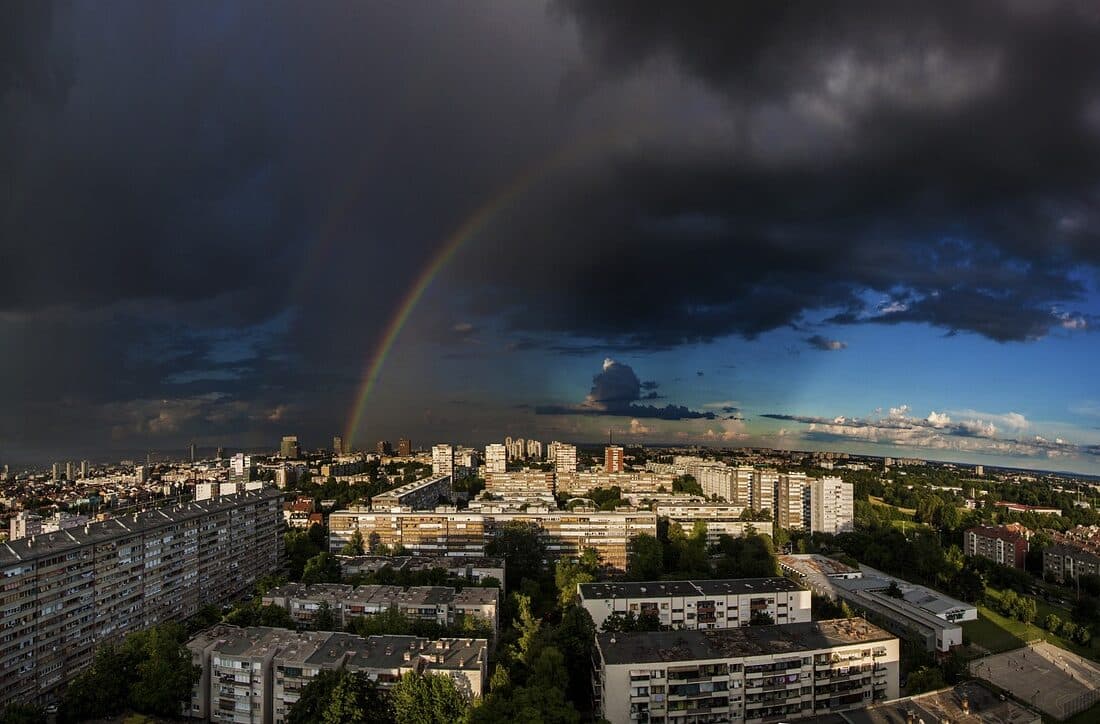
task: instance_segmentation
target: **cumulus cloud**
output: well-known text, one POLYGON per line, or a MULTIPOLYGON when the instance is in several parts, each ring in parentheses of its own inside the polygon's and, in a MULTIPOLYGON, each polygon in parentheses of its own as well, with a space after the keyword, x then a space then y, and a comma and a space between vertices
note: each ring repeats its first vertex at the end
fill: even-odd
POLYGON ((618 362, 611 358, 605 358, 601 371, 594 376, 590 391, 582 403, 575 405, 550 405, 538 406, 534 409, 538 415, 593 415, 628 416, 633 418, 671 420, 716 419, 715 413, 696 411, 681 405, 668 404, 662 407, 636 404, 639 400, 651 399, 642 395, 643 385, 631 366, 618 362))
POLYGON ((839 340, 830 339, 820 335, 814 335, 804 340, 813 348, 823 351, 839 351, 847 348, 847 343, 839 340))

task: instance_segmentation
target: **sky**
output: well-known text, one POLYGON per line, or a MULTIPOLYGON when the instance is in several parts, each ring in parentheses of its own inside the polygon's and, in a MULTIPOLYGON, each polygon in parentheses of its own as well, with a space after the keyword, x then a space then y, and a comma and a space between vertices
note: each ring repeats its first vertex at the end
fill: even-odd
POLYGON ((297 434, 306 447, 328 447, 334 434, 371 448, 377 439, 484 444, 507 435, 584 442, 672 443, 829 450, 1100 473, 1100 340, 1100 9, 1086 2, 807 2, 674 4, 636 1, 264 3, 41 2, 0 3, 0 462, 112 457, 124 451, 276 447, 280 435, 297 434))

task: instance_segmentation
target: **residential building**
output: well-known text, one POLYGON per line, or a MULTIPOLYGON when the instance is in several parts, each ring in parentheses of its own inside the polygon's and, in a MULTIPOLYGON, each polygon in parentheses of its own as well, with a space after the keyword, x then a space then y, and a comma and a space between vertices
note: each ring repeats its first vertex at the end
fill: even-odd
POLYGON ((194 688, 188 714, 191 718, 227 723, 284 724, 294 703, 298 701, 302 688, 323 671, 345 670, 365 674, 382 688, 389 688, 408 672, 446 675, 454 681, 459 692, 470 701, 484 694, 487 677, 488 643, 486 639, 442 639, 435 641, 419 637, 390 635, 362 637, 340 632, 302 632, 266 627, 242 628, 220 624, 195 636, 187 644, 195 663, 201 670, 200 679, 194 688))
POLYGON ((834 534, 853 531, 854 524, 853 486, 837 477, 827 477, 812 480, 809 492, 810 512, 810 531, 834 534))
POLYGON ((576 556, 589 546, 597 551, 603 564, 615 571, 624 571, 632 538, 640 534, 656 535, 656 515, 648 511, 615 512, 609 511, 563 511, 483 513, 466 512, 443 508, 432 511, 394 511, 384 512, 355 509, 334 512, 329 516, 330 550, 340 550, 357 529, 372 550, 378 543, 393 548, 399 545, 405 550, 416 555, 463 555, 482 556, 495 531, 511 521, 537 524, 544 533, 549 555, 553 560, 563 555, 576 556))
POLYGON ((438 444, 433 446, 432 451, 432 465, 433 475, 438 476, 451 476, 454 472, 454 454, 453 447, 448 444, 438 444))
POLYGON ((597 633, 595 650, 594 695, 597 715, 614 724, 643 721, 658 724, 688 721, 733 723, 794 720, 855 709, 899 696, 899 641, 895 636, 861 618, 854 618, 768 626, 754 626, 720 630, 597 633))
POLYGON ((1007 566, 1024 569, 1029 545, 1028 539, 1030 531, 1018 524, 1001 526, 981 526, 970 528, 964 532, 963 551, 965 556, 979 556, 1007 566))
POLYGON ((537 461, 541 460, 543 456, 543 446, 541 441, 532 439, 528 439, 526 445, 526 458, 537 461))
POLYGON ((471 586, 460 589, 437 586, 362 585, 357 587, 343 584, 325 584, 307 585, 299 583, 289 583, 268 591, 262 598, 262 605, 277 605, 286 609, 293 619, 300 624, 307 625, 312 623, 323 603, 327 603, 337 626, 343 630, 354 618, 373 616, 395 608, 408 619, 434 622, 444 626, 460 625, 464 617, 471 616, 484 621, 491 629, 495 639, 498 629, 498 616, 500 588, 471 586))
POLYGON ((345 451, 342 436, 334 436, 332 444, 332 452, 334 456, 340 456, 345 454, 345 451))
POLYGON ((577 472, 577 450, 575 446, 561 443, 556 443, 555 466, 556 473, 573 473, 577 472))
POLYGON ((503 558, 480 556, 387 556, 366 555, 362 556, 338 556, 344 578, 356 575, 374 573, 386 569, 396 572, 406 572, 442 570, 449 576, 466 580, 474 584, 479 584, 490 578, 494 579, 503 590, 505 578, 506 564, 503 558))
POLYGON ((485 488, 489 493, 506 497, 516 497, 549 495, 552 503, 555 490, 555 476, 553 472, 532 471, 510 472, 490 472, 485 473, 485 488))
POLYGON ((610 445, 605 448, 604 471, 608 473, 622 473, 624 470, 624 449, 620 446, 614 445, 610 445))
POLYGON ((582 605, 592 617, 598 630, 610 616, 632 614, 637 617, 648 614, 658 619, 662 627, 677 629, 706 629, 731 628, 750 625, 755 617, 767 616, 771 623, 781 624, 811 621, 811 598, 809 590, 786 577, 766 578, 681 581, 613 582, 585 583, 577 585, 582 605))
POLYGON ((670 522, 678 524, 689 535, 698 521, 706 524, 708 545, 717 543, 720 536, 725 535, 735 538, 745 535, 749 529, 770 533, 771 524, 746 522, 740 518, 745 508, 739 505, 662 503, 658 503, 654 508, 658 516, 668 518, 670 522))
POLYGON ((453 498, 452 477, 450 473, 440 474, 436 473, 431 477, 409 483, 374 496, 371 500, 371 510, 391 510, 396 508, 413 509, 433 509, 438 505, 450 502, 453 498))
POLYGON ((264 490, 151 510, 0 544, 0 567, 6 584, 0 604, 0 628, 6 632, 0 644, 0 667, 5 685, 0 691, 0 707, 14 701, 45 703, 56 699, 57 692, 92 660, 95 646, 120 639, 127 633, 192 615, 207 604, 222 604, 251 589, 258 578, 279 568, 282 548, 281 491, 264 490))
POLYGON ((409 457, 413 455, 412 443, 410 439, 404 437, 400 437, 398 443, 397 455, 401 457, 409 457))
POLYGON ((42 528, 43 520, 42 516, 26 511, 21 511, 9 520, 9 540, 16 540, 36 535, 42 532, 42 528))
POLYGON ((776 518, 776 489, 778 485, 779 475, 775 470, 754 470, 749 505, 753 510, 762 511, 772 511, 774 521, 776 518))
POLYGON ((297 459, 301 457, 300 445, 296 436, 284 436, 281 441, 280 450, 280 456, 286 459, 297 459))
POLYGON ((1026 513, 1032 513, 1040 515, 1054 515, 1061 516, 1063 511, 1059 508, 1027 505, 1016 503, 1001 501, 994 503, 995 507, 1002 508, 1005 512, 1026 513))
POLYGON ((491 444, 486 446, 485 451, 485 467, 487 473, 505 473, 507 470, 507 448, 502 444, 491 444))
POLYGON ((647 472, 622 472, 618 473, 596 472, 575 472, 567 473, 559 472, 556 476, 556 487, 558 492, 575 495, 582 495, 596 488, 618 487, 624 495, 667 492, 671 492, 675 476, 668 474, 658 474, 647 472))
POLYGON ((950 724, 1042 724, 1043 719, 1041 715, 1015 700, 1007 697, 978 680, 969 680, 951 687, 890 701, 875 704, 866 709, 845 713, 844 718, 846 724, 902 724, 907 722, 933 724, 946 722, 950 724))
POLYGON ((1100 575, 1100 526, 1078 526, 1063 533, 1053 532, 1053 544, 1043 550, 1044 574, 1050 574, 1062 582, 1075 580, 1082 575, 1100 575))
POLYGON ((805 527, 803 515, 804 511, 804 495, 807 485, 807 476, 803 473, 783 473, 778 476, 776 487, 775 510, 773 518, 780 527, 787 529, 800 529, 805 527))

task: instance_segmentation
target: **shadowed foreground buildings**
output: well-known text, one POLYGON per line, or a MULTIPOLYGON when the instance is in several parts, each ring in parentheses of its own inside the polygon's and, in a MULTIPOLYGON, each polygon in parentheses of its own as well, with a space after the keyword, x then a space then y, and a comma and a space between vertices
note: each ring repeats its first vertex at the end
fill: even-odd
POLYGON ((339 632, 301 632, 265 627, 242 628, 221 624, 197 635, 187 644, 195 662, 203 671, 194 691, 188 713, 190 717, 216 722, 253 722, 257 724, 282 724, 305 686, 322 671, 344 669, 365 674, 383 688, 390 686, 408 672, 448 675, 468 700, 482 696, 487 677, 488 643, 485 639, 442 639, 434 641, 414 636, 385 635, 365 637, 339 632))
POLYGON ((860 618, 713 630, 615 633, 598 633, 596 641, 594 683, 597 712, 613 724, 641 721, 664 724, 698 716, 707 721, 741 722, 792 720, 866 706, 899 696, 899 642, 896 637, 860 618))
POLYGON ((53 533, 38 535, 0 545, 0 565, 4 578, 0 620, 4 633, 0 649, 0 703, 52 700, 60 688, 91 662, 96 646, 123 638, 127 633, 192 615, 207 604, 221 604, 250 589, 258 578, 279 569, 282 548, 281 513, 282 493, 272 488, 152 510, 53 533))

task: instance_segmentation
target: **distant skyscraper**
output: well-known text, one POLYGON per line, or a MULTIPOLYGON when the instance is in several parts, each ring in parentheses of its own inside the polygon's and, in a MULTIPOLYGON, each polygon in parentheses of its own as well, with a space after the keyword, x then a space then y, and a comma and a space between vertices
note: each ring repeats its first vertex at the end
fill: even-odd
POLYGON ((70 481, 74 479, 74 469, 73 462, 69 461, 65 463, 65 478, 70 481))
POLYGON ((376 445, 376 452, 380 455, 388 456, 392 454, 393 450, 390 442, 385 440, 379 440, 376 445))
POLYGON ((605 459, 604 464, 605 472, 610 473, 620 473, 624 471, 624 449, 620 446, 614 445, 610 445, 605 448, 605 459))
POLYGON ((61 477, 60 468, 60 463, 54 462, 51 467, 51 479, 55 482, 59 481, 61 477))
POLYGON ((332 450, 334 455, 339 456, 344 455, 344 448, 343 441, 341 436, 333 436, 332 450))
POLYGON ((507 451, 505 445, 501 444, 491 444, 486 446, 485 453, 486 472, 497 473, 504 473, 507 469, 507 451))
POLYGON ((300 456, 300 445, 296 436, 284 436, 281 442, 280 453, 282 458, 289 459, 298 459, 300 456))
POLYGON ((402 457, 407 457, 412 455, 412 443, 410 439, 401 436, 398 443, 398 455, 402 457))
POLYGON ((80 475, 81 479, 87 479, 89 470, 89 464, 87 460, 82 460, 80 466, 80 475))
POLYGON ((432 447, 432 466, 434 475, 454 475, 454 451, 452 446, 448 444, 439 444, 432 447))
POLYGON ((530 439, 527 442, 527 457, 537 460, 541 460, 543 456, 543 446, 541 441, 530 439))
POLYGON ((220 460, 224 459, 225 455, 224 454, 224 448, 222 447, 218 447, 216 456, 218 460, 220 460))
POLYGON ((196 443, 192 442, 189 448, 189 454, 190 462, 193 463, 196 461, 196 443))
POLYGON ((577 472, 577 450, 575 446, 566 444, 559 443, 556 448, 555 465, 556 472, 561 473, 570 473, 577 472))

